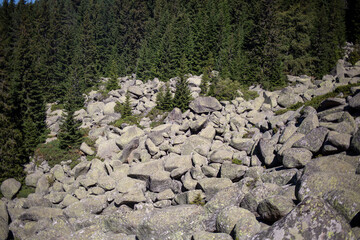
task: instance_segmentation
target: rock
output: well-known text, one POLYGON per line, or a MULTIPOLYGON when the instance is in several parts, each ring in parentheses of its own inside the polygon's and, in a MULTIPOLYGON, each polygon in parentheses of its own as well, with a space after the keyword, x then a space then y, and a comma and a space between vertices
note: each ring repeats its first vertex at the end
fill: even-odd
POLYGON ((286 108, 292 105, 296 104, 296 103, 301 101, 301 99, 298 95, 294 94, 294 92, 291 87, 285 87, 281 92, 278 98, 277 99, 277 103, 281 106, 286 108))
POLYGON ((162 200, 170 200, 174 198, 175 196, 172 190, 171 189, 167 189, 157 194, 157 200, 161 201, 162 200))
POLYGON ((0 218, 4 219, 7 224, 9 220, 9 218, 6 204, 4 201, 0 200, 0 218))
POLYGON ((98 147, 96 156, 103 159, 107 159, 112 158, 113 155, 120 151, 120 150, 115 139, 109 139, 111 140, 104 141, 100 143, 98 147))
POLYGON ((183 167, 189 170, 192 166, 191 155, 179 155, 171 153, 165 160, 164 163, 164 167, 166 171, 170 171, 170 172, 175 169, 183 167))
POLYGON ((203 178, 198 181, 198 183, 201 189, 205 192, 207 201, 211 199, 216 193, 223 189, 231 186, 232 185, 232 181, 230 179, 226 178, 203 178))
POLYGON ((233 156, 233 152, 230 151, 223 148, 219 149, 218 149, 212 152, 211 151, 210 158, 210 162, 215 163, 223 163, 225 161, 231 161, 233 156))
POLYGON ((91 164, 87 161, 83 161, 81 162, 75 166, 72 170, 72 174, 73 174, 75 179, 77 179, 79 176, 84 175, 89 171, 90 167, 91 164))
POLYGON ((319 127, 312 130, 301 139, 293 144, 293 147, 298 148, 305 148, 309 150, 314 153, 318 152, 321 148, 325 139, 326 135, 328 134, 329 130, 323 127, 319 127))
POLYGON ((353 150, 356 154, 360 154, 360 128, 353 136, 352 140, 351 141, 351 146, 352 152, 353 150))
POLYGON ((210 113, 216 111, 220 111, 222 108, 221 104, 219 102, 216 98, 212 97, 199 97, 197 98, 191 102, 189 106, 191 110, 198 114, 205 113, 210 113))
POLYGON ((135 138, 125 146, 125 147, 121 153, 119 160, 124 163, 131 163, 133 161, 134 155, 134 150, 138 148, 140 143, 139 138, 135 138))
POLYGON ((301 168, 305 166, 311 159, 313 154, 308 150, 304 148, 288 148, 290 149, 286 149, 283 153, 283 159, 282 161, 285 168, 301 168))
POLYGON ((173 124, 176 123, 181 125, 183 121, 182 114, 181 110, 178 108, 174 108, 167 116, 165 120, 166 124, 167 123, 173 124))
POLYGON ((238 219, 235 225, 234 230, 234 234, 236 239, 240 240, 244 240, 248 239, 252 236, 260 231, 261 227, 260 223, 255 218, 254 214, 247 210, 242 208, 241 208, 237 211, 238 217, 237 215, 238 219))
POLYGON ((360 93, 357 93, 356 95, 352 97, 349 101, 349 105, 351 108, 358 109, 359 111, 360 107, 360 93))
POLYGON ((103 102, 95 102, 93 103, 89 103, 87 107, 87 111, 90 116, 92 116, 96 114, 97 113, 102 113, 105 105, 103 102))
POLYGON ((282 133, 279 139, 279 143, 283 144, 284 143, 297 131, 297 127, 296 127, 294 122, 293 121, 288 124, 288 125, 282 133))
POLYGON ((294 143, 298 141, 304 137, 304 134, 298 133, 294 133, 282 146, 278 151, 278 155, 282 156, 284 151, 287 149, 291 148, 292 147, 294 143))
POLYGON ((156 146, 151 140, 150 138, 147 138, 145 142, 145 145, 147 149, 152 156, 158 153, 159 152, 159 148, 157 147, 156 146))
POLYGON ((0 238, 1 240, 5 240, 8 239, 9 229, 8 223, 4 220, 5 219, 0 218, 0 238))
POLYGON ((25 184, 28 186, 32 187, 36 187, 38 181, 41 177, 43 174, 43 172, 38 170, 33 173, 26 176, 25 180, 25 184))
POLYGON ((80 201, 84 207, 84 208, 88 213, 97 214, 99 213, 108 206, 107 199, 105 195, 101 195, 99 196, 91 196, 91 197, 80 200, 80 201))
POLYGON ((336 201, 334 207, 340 210, 347 219, 352 220, 360 210, 360 185, 358 184, 360 181, 360 175, 355 173, 358 162, 358 156, 349 156, 342 154, 336 154, 315 159, 306 165, 302 176, 297 184, 296 190, 296 196, 300 201, 304 199, 308 196, 317 196, 324 197, 324 195, 334 193, 341 193, 341 199, 348 199, 345 201, 336 201))
POLYGON ((128 92, 134 95, 138 98, 143 95, 143 89, 142 91, 141 87, 137 86, 130 86, 128 89, 127 88, 128 92))
POLYGON ((65 192, 50 192, 49 195, 46 195, 45 198, 47 198, 51 203, 56 204, 60 203, 64 198, 66 194, 65 192))
POLYGON ((257 210, 257 211, 262 218, 263 219, 267 222, 273 223, 280 219, 290 212, 294 207, 295 205, 292 200, 284 196, 274 195, 275 196, 267 197, 266 199, 259 203, 257 210))
POLYGON ((283 218, 275 223, 269 228, 259 233, 252 237, 253 240, 268 239, 323 239, 321 238, 330 239, 356 239, 349 225, 344 218, 340 215, 328 204, 320 198, 308 197, 301 202, 296 208, 283 218))
POLYGON ((124 149, 126 145, 132 141, 134 139, 143 135, 144 135, 144 131, 139 128, 135 126, 129 126, 124 129, 124 133, 117 139, 116 140, 116 144, 121 148, 119 149, 124 149))
POLYGON ((347 104, 346 103, 346 100, 342 98, 328 98, 326 99, 320 103, 319 109, 324 110, 326 110, 335 107, 336 107, 347 104))
POLYGON ((196 152, 203 156, 207 156, 211 145, 211 141, 210 140, 203 137, 201 137, 197 135, 191 135, 191 136, 187 138, 183 145, 182 145, 180 149, 182 155, 191 155, 191 153, 196 152))
POLYGON ((83 142, 80 147, 80 150, 86 154, 87 155, 94 155, 94 151, 84 142, 83 142))
POLYGON ((62 209, 46 207, 39 207, 35 206, 24 210, 19 217, 19 219, 23 221, 27 220, 34 221, 38 221, 44 218, 54 218, 63 215, 63 213, 62 209))
POLYGON ((63 167, 59 165, 55 165, 51 170, 50 172, 52 173, 54 178, 60 182, 62 182, 65 177, 65 173, 63 167))
POLYGON ((276 161, 274 151, 275 151, 275 147, 274 143, 270 140, 261 139, 259 142, 259 148, 262 158, 263 161, 266 166, 272 166, 277 164, 276 161))
POLYGON ((351 135, 350 134, 335 132, 337 131, 330 131, 327 136, 325 143, 326 144, 330 144, 330 145, 335 147, 337 150, 342 151, 346 151, 350 146, 351 135))
POLYGON ((82 202, 78 201, 79 202, 75 202, 66 208, 64 210, 64 215, 70 218, 81 218, 89 214, 86 209, 82 202))
POLYGON ((301 123, 298 129, 297 130, 298 133, 301 133, 305 135, 309 133, 310 131, 319 126, 319 121, 317 116, 315 112, 314 114, 309 114, 301 123))
POLYGON ((201 206, 191 205, 180 205, 161 209, 157 209, 151 212, 149 216, 145 219, 139 227, 136 235, 140 239, 156 239, 160 240, 171 239, 186 239, 190 240, 192 235, 196 232, 200 231, 204 231, 206 227, 205 222, 207 218, 207 215, 205 211, 201 206))
POLYGON ((1 191, 4 197, 5 197, 8 199, 12 199, 20 189, 21 187, 21 183, 16 180, 17 179, 11 178, 2 182, 1 187, 1 191))
POLYGON ((69 194, 66 194, 66 195, 63 200, 62 202, 63 206, 67 207, 74 203, 79 201, 78 199, 73 196, 69 194))
POLYGON ((250 150, 251 151, 254 144, 254 141, 250 138, 243 138, 240 136, 236 135, 231 138, 230 146, 231 146, 236 149, 240 151, 246 151, 247 154, 250 154, 250 150))
POLYGON ((171 189, 175 192, 180 192, 181 188, 181 183, 171 179, 170 177, 170 173, 166 171, 159 171, 155 173, 153 173, 150 177, 150 187, 149 187, 152 192, 161 192, 165 190, 170 188, 171 189))
POLYGON ((109 176, 105 175, 103 176, 102 176, 98 179, 98 183, 99 187, 103 188, 106 191, 110 191, 114 189, 116 185, 116 183, 114 179, 109 176))
POLYGON ((104 115, 110 115, 115 113, 114 109, 116 105, 116 103, 114 102, 110 102, 106 104, 105 104, 103 112, 104 112, 104 115))
POLYGON ((265 183, 273 183, 278 185, 281 186, 289 184, 296 184, 296 176, 298 172, 296 169, 288 169, 275 168, 267 170, 261 174, 261 180, 265 183))
POLYGON ((192 132, 198 132, 205 127, 206 124, 208 120, 208 118, 204 117, 200 117, 198 118, 194 121, 190 122, 190 128, 192 132))
POLYGON ((53 176, 49 174, 44 174, 46 175, 42 175, 42 177, 38 180, 35 192, 38 194, 44 195, 48 193, 50 185, 50 182, 54 181, 53 180, 53 176))
MULTIPOLYGON (((231 234, 235 226, 239 221, 243 224, 247 221, 253 225, 254 225, 255 229, 251 229, 250 231, 256 231, 253 234, 259 231, 260 227, 260 224, 256 221, 255 217, 252 213, 245 209, 235 206, 231 206, 222 210, 217 217, 216 225, 217 231, 229 234, 231 234)), ((250 226, 246 225, 248 229, 250 226)), ((244 229, 245 229, 243 225, 242 227, 244 229)))
POLYGON ((214 233, 203 231, 199 232, 196 232, 193 236, 193 240, 230 240, 234 239, 228 234, 222 233, 214 233))
POLYGON ((116 190, 120 192, 120 193, 124 193, 133 191, 138 190, 145 191, 147 183, 144 181, 128 177, 122 177, 120 181, 116 182, 116 190))
POLYGON ((146 201, 146 199, 142 191, 140 190, 135 190, 128 192, 124 193, 119 196, 116 197, 114 201, 117 206, 119 206, 124 204, 128 204, 132 206, 135 204, 146 201))
POLYGON ((200 131, 199 136, 203 137, 210 140, 213 140, 216 134, 216 131, 213 126, 209 125, 207 126, 203 129, 200 131))
POLYGON ((153 160, 149 162, 135 164, 130 167, 128 176, 134 178, 146 181, 148 181, 151 175, 159 171, 163 171, 164 167, 163 166, 163 161, 161 160, 153 160))
POLYGON ((233 164, 230 162, 224 162, 221 167, 221 169, 220 174, 221 178, 228 178, 234 182, 238 181, 243 177, 245 173, 248 169, 248 167, 241 165, 233 164))

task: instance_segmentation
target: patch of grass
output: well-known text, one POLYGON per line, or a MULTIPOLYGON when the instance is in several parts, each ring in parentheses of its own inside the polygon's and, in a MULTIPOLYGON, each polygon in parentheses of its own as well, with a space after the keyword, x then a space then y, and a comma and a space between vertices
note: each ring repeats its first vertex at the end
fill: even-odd
POLYGON ((47 180, 50 187, 54 185, 53 184, 55 183, 55 177, 52 175, 48 176, 47 175, 47 180))
POLYGON ((201 196, 201 194, 197 194, 197 195, 193 201, 188 204, 193 204, 201 206, 204 206, 205 205, 205 201, 204 200, 201 196))
POLYGON ((54 104, 51 106, 51 110, 52 112, 60 109, 64 109, 65 108, 64 104, 54 104))
POLYGON ((232 162, 233 164, 242 165, 242 160, 235 158, 231 160, 233 161, 232 162))
POLYGON ((74 160, 70 163, 69 167, 72 169, 81 162, 78 160, 74 160))
POLYGON ((130 125, 137 125, 138 127, 142 127, 139 124, 140 120, 140 116, 126 116, 128 117, 122 118, 110 124, 116 127, 120 128, 123 123, 126 123, 130 125))
POLYGON ((37 164, 39 164, 43 161, 47 161, 50 167, 52 167, 56 165, 61 163, 61 161, 65 161, 70 159, 74 161, 74 160, 78 159, 81 155, 80 151, 77 149, 73 149, 67 150, 61 149, 59 144, 59 140, 55 140, 51 142, 44 144, 40 144, 36 150, 35 151, 34 155, 34 159, 36 159, 37 164))
MULTIPOLYGON (((34 193, 35 193, 35 189, 34 187, 30 187, 24 184, 21 187, 20 191, 16 194, 16 198, 27 198, 29 194, 34 193)), ((2 197, 1 194, 0 197, 2 197)))
POLYGON ((259 96, 257 92, 255 91, 247 90, 249 89, 245 87, 241 87, 241 91, 243 95, 242 97, 247 101, 252 100, 253 100, 259 96))
POLYGON ((89 156, 91 155, 87 155, 86 158, 88 161, 91 161, 97 157, 95 155, 89 156))
MULTIPOLYGON (((165 115, 163 114, 167 115, 166 112, 155 107, 151 109, 149 113, 146 114, 146 118, 147 117, 152 121, 153 121, 160 115, 165 115)), ((165 120, 165 117, 164 118, 165 120)))

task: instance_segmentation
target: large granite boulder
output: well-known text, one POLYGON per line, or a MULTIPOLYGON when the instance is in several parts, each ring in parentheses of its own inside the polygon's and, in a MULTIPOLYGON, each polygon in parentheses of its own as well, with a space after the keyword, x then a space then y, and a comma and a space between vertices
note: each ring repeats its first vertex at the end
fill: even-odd
POLYGON ((357 93, 356 95, 352 97, 349 101, 349 106, 355 109, 359 110, 360 108, 360 93, 357 93))
POLYGON ((220 103, 216 98, 212 97, 199 97, 197 98, 191 102, 189 106, 191 110, 198 114, 204 113, 208 113, 221 110, 222 107, 220 103))
POLYGON ((124 133, 117 139, 116 140, 116 144, 121 148, 119 149, 124 149, 126 145, 132 141, 134 139, 143 135, 144 135, 144 131, 141 129, 135 126, 130 126, 124 129, 124 133))
POLYGON ((275 223, 269 228, 257 234, 251 238, 252 240, 273 239, 279 240, 286 239, 339 239, 356 240, 350 226, 343 217, 338 213, 327 203, 322 198, 307 197, 293 210, 283 218, 275 223))
POLYGON ((298 141, 293 144, 293 147, 298 148, 304 148, 309 150, 314 153, 316 153, 320 150, 329 131, 327 128, 321 127, 319 127, 312 130, 302 138, 298 141))
POLYGON ((353 136, 352 140, 351 141, 351 146, 352 152, 353 150, 356 154, 360 154, 360 128, 353 136))
POLYGON ((0 188, 3 195, 5 197, 8 199, 12 199, 15 195, 20 189, 21 187, 21 183, 15 179, 13 178, 9 178, 11 179, 8 179, 3 182, 2 183, 0 188))

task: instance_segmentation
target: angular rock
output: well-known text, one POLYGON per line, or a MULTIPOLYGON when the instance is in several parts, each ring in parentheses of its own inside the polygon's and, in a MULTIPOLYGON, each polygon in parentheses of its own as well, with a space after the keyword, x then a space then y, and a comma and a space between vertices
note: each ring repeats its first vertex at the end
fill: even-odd
POLYGON ((353 136, 352 140, 351 141, 351 146, 352 152, 353 150, 356 154, 360 154, 360 128, 353 136))
POLYGON ((324 100, 324 101, 320 103, 319 109, 324 110, 326 110, 335 107, 336 107, 347 104, 346 103, 346 100, 343 98, 328 98, 324 100))
POLYGON ((247 210, 242 208, 239 209, 241 209, 238 213, 238 219, 235 225, 234 230, 234 234, 236 239, 240 240, 244 240, 248 239, 252 236, 260 231, 261 227, 260 223, 255 218, 254 214, 247 210))
POLYGON ((349 105, 351 108, 358 109, 359 111, 360 107, 360 93, 357 93, 356 95, 352 97, 349 101, 349 105))
POLYGON ((210 162, 213 163, 223 163, 225 161, 231 161, 231 160, 233 157, 233 152, 230 151, 226 149, 222 148, 220 149, 218 149, 212 152, 211 151, 210 158, 210 162))
POLYGON ((209 125, 207 126, 203 129, 200 131, 199 136, 203 137, 210 140, 213 140, 216 134, 216 131, 213 126, 209 125))
POLYGON ((274 168, 276 169, 271 169, 267 170, 261 174, 261 180, 265 183, 274 183, 280 186, 283 186, 289 184, 296 184, 296 176, 298 172, 298 170, 294 169, 278 169, 274 168))
POLYGON ((102 196, 91 196, 91 197, 80 200, 80 201, 84 207, 85 211, 93 214, 97 214, 99 213, 108 206, 107 199, 105 195, 100 195, 102 196))
POLYGON ((181 125, 183 120, 182 115, 182 113, 180 109, 178 108, 174 108, 168 115, 165 120, 166 123, 170 123, 172 124, 176 123, 181 125))
POLYGON ((137 86, 131 86, 128 88, 128 92, 134 95, 139 98, 139 97, 143 95, 143 89, 142 91, 141 87, 137 86))
POLYGON ((104 141, 100 143, 98 147, 96 156, 103 159, 111 158, 114 154, 118 153, 120 150, 115 139, 109 139, 111 140, 104 141))
POLYGON ((134 178, 146 181, 148 181, 150 176, 155 173, 164 169, 163 166, 163 161, 161 160, 154 160, 152 161, 143 163, 139 163, 135 164, 130 167, 128 176, 134 178))
POLYGON ((104 110, 104 115, 110 115, 115 113, 114 109, 116 105, 116 103, 114 102, 110 102, 106 104, 105 104, 104 108, 103 112, 104 110))
POLYGON ((3 195, 5 197, 8 199, 12 199, 20 189, 21 187, 21 183, 15 179, 13 178, 9 178, 11 179, 5 179, 7 180, 3 181, 0 188, 3 195))
POLYGON ((27 220, 34 221, 38 221, 44 218, 55 218, 55 217, 63 215, 63 211, 62 209, 46 207, 31 207, 31 208, 24 210, 19 217, 19 219, 24 221, 27 220))
POLYGON ((153 192, 161 192, 167 189, 171 189, 175 192, 179 192, 181 188, 181 183, 178 182, 171 179, 170 177, 170 173, 166 171, 158 171, 150 176, 150 190, 153 192))
POLYGON ((84 142, 83 142, 80 147, 80 150, 86 154, 87 155, 94 155, 94 151, 84 142))
POLYGON ((301 133, 305 135, 309 133, 310 131, 319 126, 319 121, 317 116, 316 113, 315 113, 308 115, 301 123, 298 129, 297 130, 298 133, 301 133))
POLYGON ((191 102, 189 106, 191 110, 198 114, 204 113, 208 113, 221 110, 222 106, 221 105, 217 99, 213 97, 199 97, 197 98, 191 102))
POLYGON ((8 223, 4 220, 5 219, 0 218, 0 238, 1 240, 5 240, 8 239, 9 229, 8 223))
POLYGON ((73 174, 75 179, 77 179, 79 176, 84 175, 89 171, 90 167, 91 164, 87 161, 82 161, 73 168, 72 171, 73 174))
POLYGON ((135 126, 129 126, 124 129, 124 133, 117 139, 116 140, 116 144, 118 145, 120 149, 124 149, 126 145, 132 141, 134 139, 143 135, 144 135, 144 131, 139 128, 135 126))
POLYGON ((308 197, 301 202, 296 208, 283 218, 275 223, 269 228, 253 236, 252 240, 269 239, 323 239, 321 238, 330 239, 356 239, 349 225, 344 218, 340 215, 328 204, 320 198, 308 197))
POLYGON ((207 201, 211 199, 216 193, 223 189, 231 186, 232 185, 232 181, 230 179, 226 178, 203 178, 198 181, 198 183, 201 189, 205 192, 207 201))
POLYGON ((330 131, 327 136, 327 138, 325 144, 330 144, 338 149, 338 150, 342 151, 346 151, 350 146, 351 135, 349 134, 336 132, 334 131, 330 131))
POLYGON ((234 239, 228 234, 222 233, 214 233, 203 231, 199 232, 196 232, 193 236, 193 240, 230 240, 234 239))
POLYGON ((236 135, 231 138, 230 146, 231 146, 236 149, 240 151, 246 151, 247 154, 251 154, 250 153, 253 147, 254 143, 254 141, 250 138, 243 138, 239 136, 236 135))
POLYGON ((204 117, 200 117, 198 118, 194 121, 190 123, 190 128, 192 132, 198 132, 205 127, 206 124, 208 120, 208 118, 204 117))
POLYGON ((262 218, 263 219, 267 222, 273 223, 280 219, 290 212, 295 206, 294 202, 290 199, 284 196, 275 195, 270 197, 269 197, 259 203, 257 210, 257 211, 262 218))
POLYGON ((224 162, 221 167, 221 169, 220 174, 221 178, 228 178, 233 181, 235 182, 240 180, 245 174, 245 173, 248 169, 248 167, 241 165, 233 164, 230 162, 224 162))
POLYGON ((272 166, 276 164, 275 154, 274 153, 275 149, 275 145, 269 140, 261 139, 259 142, 259 147, 262 158, 263 161, 266 166, 272 166))
POLYGON ((123 177, 125 178, 121 178, 121 180, 116 183, 116 190, 120 192, 120 193, 133 192, 131 191, 138 190, 145 191, 147 183, 144 181, 128 177, 123 177))
POLYGON ((42 175, 40 179, 38 180, 35 192, 38 194, 44 195, 48 193, 50 185, 50 182, 52 182, 52 176, 49 174, 44 174, 46 175, 42 175))
POLYGON ((183 145, 181 145, 181 154, 184 155, 191 155, 192 152, 196 152, 203 156, 207 156, 208 153, 211 145, 211 141, 210 140, 203 137, 201 137, 197 135, 191 135, 191 136, 187 138, 183 145))
POLYGON ((103 188, 104 190, 109 191, 115 188, 116 184, 115 180, 109 176, 105 175, 106 176, 102 176, 98 179, 97 183, 98 182, 99 187, 103 188))
POLYGON ((0 218, 4 219, 7 224, 9 220, 9 218, 6 204, 4 201, 0 200, 0 218))
POLYGON ((133 205, 141 202, 145 202, 146 200, 146 199, 143 192, 139 190, 135 190, 130 192, 129 192, 119 195, 121 196, 116 197, 114 201, 116 205, 120 206, 121 205, 126 204, 133 205))
POLYGON ((164 163, 164 169, 167 171, 171 171, 175 169, 183 167, 188 169, 192 168, 192 166, 191 155, 179 155, 171 153, 165 160, 164 163))
POLYGON ((283 152, 283 159, 282 161, 285 168, 301 168, 305 166, 311 159, 313 154, 308 150, 304 148, 289 148, 283 152))
POLYGON ((124 148, 119 159, 121 162, 126 163, 131 163, 133 159, 133 151, 137 148, 139 147, 140 141, 139 143, 139 138, 134 138, 136 139, 131 140, 124 148))
POLYGON ((156 146, 151 140, 150 138, 147 138, 145 142, 145 145, 147 149, 152 156, 158 153, 159 152, 159 148, 157 147, 156 146))
POLYGON ((36 187, 38 181, 41 177, 43 174, 43 172, 38 170, 31 174, 27 175, 25 179, 25 183, 27 186, 36 187))
POLYGON ((309 150, 314 153, 318 152, 321 148, 324 142, 325 138, 329 131, 329 130, 323 127, 319 127, 312 130, 301 139, 293 144, 293 147, 298 148, 305 148, 309 150))

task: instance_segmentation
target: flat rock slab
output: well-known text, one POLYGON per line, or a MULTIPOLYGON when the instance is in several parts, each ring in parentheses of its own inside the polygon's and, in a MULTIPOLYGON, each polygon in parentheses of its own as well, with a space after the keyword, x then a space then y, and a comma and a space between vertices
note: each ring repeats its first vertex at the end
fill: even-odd
POLYGON ((222 109, 222 107, 220 103, 216 98, 212 97, 199 97, 197 98, 191 102, 189 106, 191 110, 192 110, 196 113, 200 114, 201 113, 209 113, 214 111, 218 111, 222 109))
POLYGON ((209 200, 218 192, 223 189, 231 186, 232 185, 232 181, 230 179, 226 178, 204 178, 200 180, 199 179, 198 183, 201 188, 202 189, 203 189, 206 195, 206 199, 209 200))

